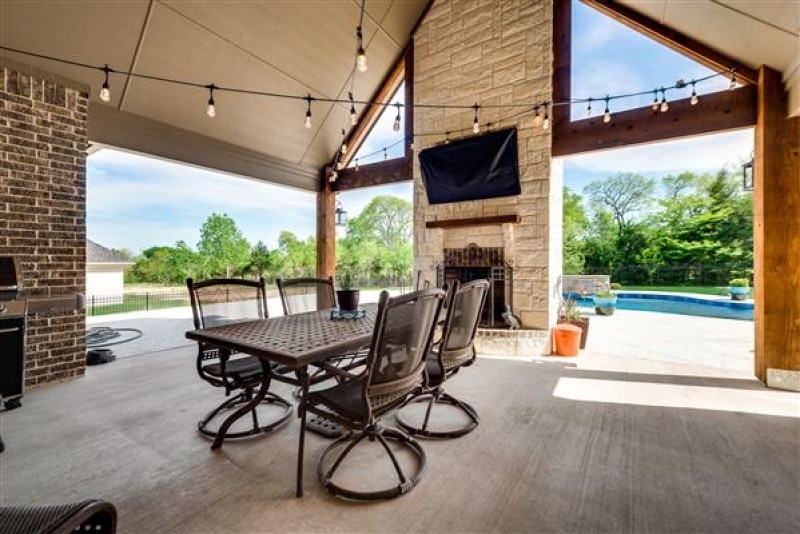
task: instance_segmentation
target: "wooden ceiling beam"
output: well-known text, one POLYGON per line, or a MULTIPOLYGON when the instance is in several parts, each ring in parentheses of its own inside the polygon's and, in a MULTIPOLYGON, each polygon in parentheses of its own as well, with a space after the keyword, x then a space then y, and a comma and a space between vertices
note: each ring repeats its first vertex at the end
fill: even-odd
POLYGON ((649 107, 613 113, 611 123, 605 125, 601 116, 590 119, 553 124, 552 156, 567 156, 582 153, 705 134, 721 132, 755 126, 757 117, 757 86, 745 86, 732 91, 724 91, 702 96, 699 104, 692 106, 689 99, 676 100, 669 103, 669 111, 665 113, 655 112, 649 107))
POLYGON ((758 85, 758 71, 727 55, 655 20, 627 6, 613 0, 581 0, 587 5, 664 45, 718 72, 728 71, 733 68, 738 79, 754 85, 758 85))
POLYGON ((412 180, 412 161, 411 157, 392 159, 362 166, 357 170, 353 167, 342 169, 338 174, 338 180, 331 185, 332 191, 341 191, 389 184, 404 181, 412 180))

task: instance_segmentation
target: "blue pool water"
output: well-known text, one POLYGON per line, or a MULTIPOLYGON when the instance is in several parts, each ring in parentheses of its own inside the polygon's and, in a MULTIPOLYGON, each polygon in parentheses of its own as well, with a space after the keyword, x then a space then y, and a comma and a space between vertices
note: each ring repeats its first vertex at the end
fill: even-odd
MULTIPOLYGON (((753 303, 721 300, 712 300, 681 295, 636 293, 628 292, 618 292, 617 308, 621 310, 651 311, 664 313, 748 320, 753 320, 753 303)), ((576 300, 579 306, 593 308, 593 302, 591 298, 580 298, 576 300)))

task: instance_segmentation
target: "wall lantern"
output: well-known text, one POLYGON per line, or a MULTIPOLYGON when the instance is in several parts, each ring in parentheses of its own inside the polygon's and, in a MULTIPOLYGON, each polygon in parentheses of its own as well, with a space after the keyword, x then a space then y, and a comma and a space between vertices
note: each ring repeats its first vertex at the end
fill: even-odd
POLYGON ((754 162, 752 158, 751 160, 743 164, 742 168, 743 178, 743 187, 744 191, 753 191, 754 184, 753 179, 753 174, 754 162))
POLYGON ((335 213, 336 219, 335 225, 338 227, 347 227, 347 212, 343 208, 341 202, 337 200, 336 203, 335 213))

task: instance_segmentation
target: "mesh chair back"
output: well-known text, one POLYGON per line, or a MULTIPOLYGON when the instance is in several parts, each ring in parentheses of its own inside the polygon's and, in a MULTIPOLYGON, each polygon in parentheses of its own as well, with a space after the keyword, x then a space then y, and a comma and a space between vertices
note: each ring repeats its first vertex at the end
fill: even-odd
POLYGON ((473 357, 473 343, 489 287, 489 282, 485 280, 476 280, 460 285, 456 281, 450 291, 450 299, 440 353, 440 359, 446 369, 460 364, 473 357))
POLYGON ((284 280, 278 279, 277 283, 285 315, 325 310, 336 306, 333 277, 325 279, 313 278, 301 278, 284 280))
POLYGON ((395 298, 389 298, 387 292, 381 292, 378 316, 367 365, 369 372, 365 385, 365 397, 371 412, 396 400, 404 398, 407 394, 421 384, 426 356, 431 346, 433 334, 445 293, 437 288, 419 291, 395 298))
POLYGON ((263 277, 258 281, 254 281, 234 279, 212 279, 198 282, 188 279, 187 286, 189 290, 192 307, 195 329, 201 329, 239 322, 262 319, 267 316, 267 312, 263 277))

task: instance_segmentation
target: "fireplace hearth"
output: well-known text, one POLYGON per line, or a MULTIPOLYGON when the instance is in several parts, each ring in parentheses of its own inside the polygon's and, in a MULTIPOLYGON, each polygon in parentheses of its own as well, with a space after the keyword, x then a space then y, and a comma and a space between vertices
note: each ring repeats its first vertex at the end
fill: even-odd
POLYGON ((487 279, 490 283, 489 290, 481 317, 480 326, 486 328, 505 328, 506 324, 502 317, 507 307, 513 309, 512 297, 513 293, 513 269, 504 263, 504 247, 479 247, 473 243, 464 248, 445 248, 443 252, 444 261, 437 267, 437 286, 441 287, 446 283, 456 280, 463 283, 478 279, 487 279))

